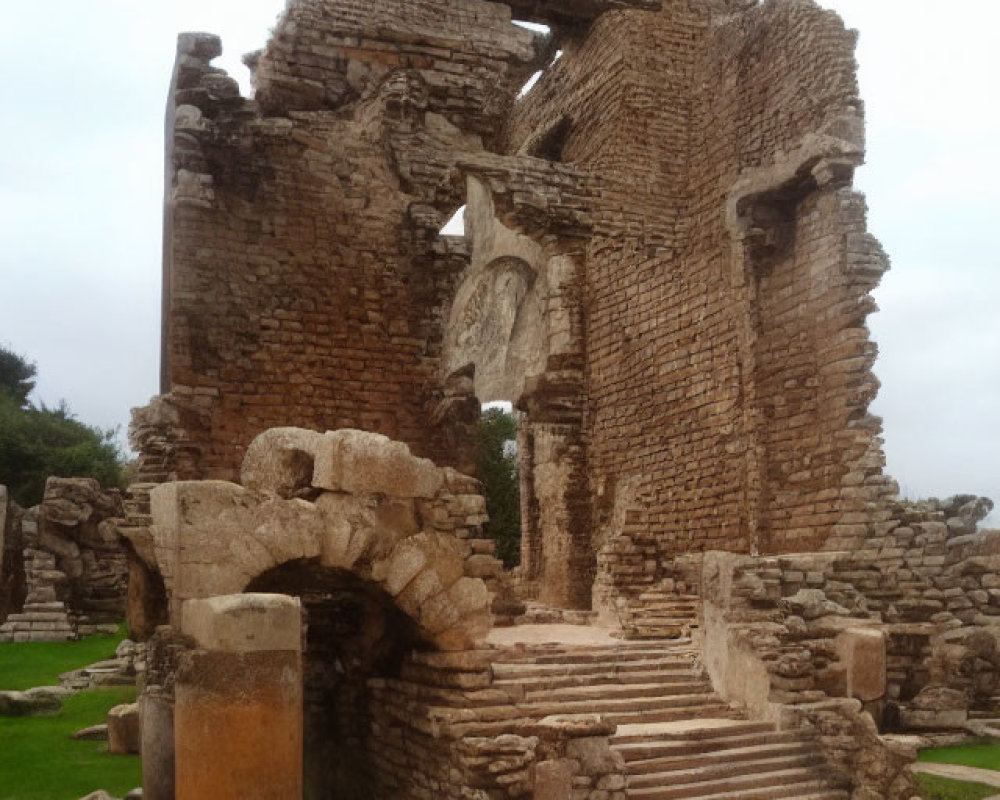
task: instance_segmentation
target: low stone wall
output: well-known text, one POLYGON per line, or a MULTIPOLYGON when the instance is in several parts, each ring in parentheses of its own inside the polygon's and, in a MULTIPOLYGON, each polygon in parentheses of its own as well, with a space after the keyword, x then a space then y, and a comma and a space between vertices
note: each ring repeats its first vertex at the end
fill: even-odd
POLYGON ((907 800, 916 792, 906 768, 916 754, 881 736, 870 710, 880 711, 879 703, 886 695, 885 631, 856 603, 852 610, 826 597, 827 575, 843 554, 809 554, 776 559, 713 552, 705 556, 702 592, 704 604, 703 660, 717 691, 727 700, 742 704, 752 717, 773 722, 782 728, 811 727, 817 730, 824 755, 845 782, 856 787, 852 797, 907 800))
POLYGON ((828 759, 846 775, 863 775, 858 783, 889 797, 908 797, 909 784, 902 767, 916 755, 905 739, 885 738, 878 732, 966 729, 972 716, 995 714, 1000 704, 1000 531, 977 531, 977 524, 993 507, 985 498, 965 496, 917 504, 894 501, 879 511, 877 530, 851 551, 764 557, 711 553, 705 556, 701 593, 704 601, 703 659, 718 691, 730 700, 744 704, 752 715, 786 726, 809 725, 819 729, 828 759))
POLYGON ((625 800, 625 763, 610 749, 609 738, 617 728, 596 715, 556 715, 537 720, 523 719, 507 693, 493 686, 489 660, 497 654, 488 650, 460 653, 412 654, 397 679, 369 680, 373 721, 368 747, 382 798, 405 800, 435 800, 439 798, 499 800, 510 798, 578 798, 582 800, 625 800))

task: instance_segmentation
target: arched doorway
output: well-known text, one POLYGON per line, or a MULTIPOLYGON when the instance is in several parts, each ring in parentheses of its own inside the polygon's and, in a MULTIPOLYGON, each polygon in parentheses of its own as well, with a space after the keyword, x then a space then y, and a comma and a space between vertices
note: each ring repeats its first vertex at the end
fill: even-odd
POLYGON ((262 574, 248 584, 245 591, 284 594, 299 597, 303 612, 303 800, 376 800, 377 777, 368 742, 371 726, 367 680, 397 676, 404 657, 414 649, 429 647, 416 624, 380 586, 346 570, 326 567, 313 560, 290 561, 262 574))

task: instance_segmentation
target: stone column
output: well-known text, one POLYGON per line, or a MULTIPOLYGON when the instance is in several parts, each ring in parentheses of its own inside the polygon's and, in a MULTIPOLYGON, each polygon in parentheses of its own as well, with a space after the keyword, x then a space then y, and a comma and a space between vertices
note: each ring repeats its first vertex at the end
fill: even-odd
POLYGON ((591 538, 589 495, 582 421, 582 375, 579 360, 570 358, 550 359, 548 373, 528 378, 517 407, 528 415, 524 426, 531 426, 524 442, 530 442, 530 451, 521 458, 530 461, 532 513, 528 535, 522 542, 522 556, 528 578, 537 580, 540 601, 555 608, 590 609, 597 561, 591 538))
POLYGON ((178 670, 175 695, 176 800, 203 800, 207 798, 239 798, 243 800, 294 800, 303 796, 303 706, 301 608, 298 599, 281 595, 243 594, 185 601, 183 613, 183 632, 194 639, 199 649, 186 653, 178 670))
POLYGON ((143 795, 144 800, 175 800, 174 708, 172 698, 158 686, 146 688, 140 699, 142 771, 143 795))

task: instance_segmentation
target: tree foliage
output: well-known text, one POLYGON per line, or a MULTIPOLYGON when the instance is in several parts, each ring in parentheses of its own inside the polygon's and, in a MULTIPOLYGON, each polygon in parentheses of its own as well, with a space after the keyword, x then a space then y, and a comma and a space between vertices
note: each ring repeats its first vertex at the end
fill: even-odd
POLYGON ((78 421, 64 402, 53 408, 27 404, 26 398, 34 384, 35 367, 19 357, 0 347, 0 483, 7 486, 11 496, 18 504, 27 507, 41 502, 48 476, 96 478, 105 486, 120 486, 123 479, 123 458, 114 440, 114 431, 103 431, 78 421))
POLYGON ((23 357, 5 348, 0 345, 0 394, 7 395, 20 407, 26 406, 28 396, 35 386, 34 378, 37 373, 37 367, 23 357))
POLYGON ((479 448, 479 475, 483 482, 489 520, 485 528, 486 535, 495 540, 498 556, 508 568, 515 566, 520 562, 521 529, 518 460, 516 450, 506 444, 516 438, 517 422, 513 415, 500 409, 487 409, 481 417, 478 428, 479 448))

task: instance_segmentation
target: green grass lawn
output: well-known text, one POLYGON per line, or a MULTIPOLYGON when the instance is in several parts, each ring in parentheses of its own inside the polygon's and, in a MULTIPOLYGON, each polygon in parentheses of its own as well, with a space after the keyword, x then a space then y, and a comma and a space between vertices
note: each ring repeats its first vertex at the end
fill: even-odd
POLYGON ((916 774, 915 778, 921 793, 921 797, 925 800, 982 800, 1000 793, 1000 789, 982 784, 963 782, 926 774, 916 774))
POLYGON ((141 769, 139 756, 109 756, 106 742, 75 741, 70 736, 79 729, 105 721, 107 712, 112 706, 135 701, 135 687, 114 687, 81 693, 65 699, 63 709, 58 715, 33 717, 0 717, 0 800, 74 800, 98 789, 104 789, 119 797, 141 784, 141 769))
POLYGON ((121 626, 117 635, 96 634, 73 642, 46 642, 0 643, 0 690, 23 690, 39 686, 59 684, 59 674, 113 657, 117 646, 125 637, 125 626, 121 626))
MULTIPOLYGON (((992 740, 984 740, 958 745, 925 749, 919 752, 918 760, 923 762, 955 764, 984 769, 1000 771, 1000 743, 992 740)), ((994 794, 1000 794, 999 788, 994 794)))

